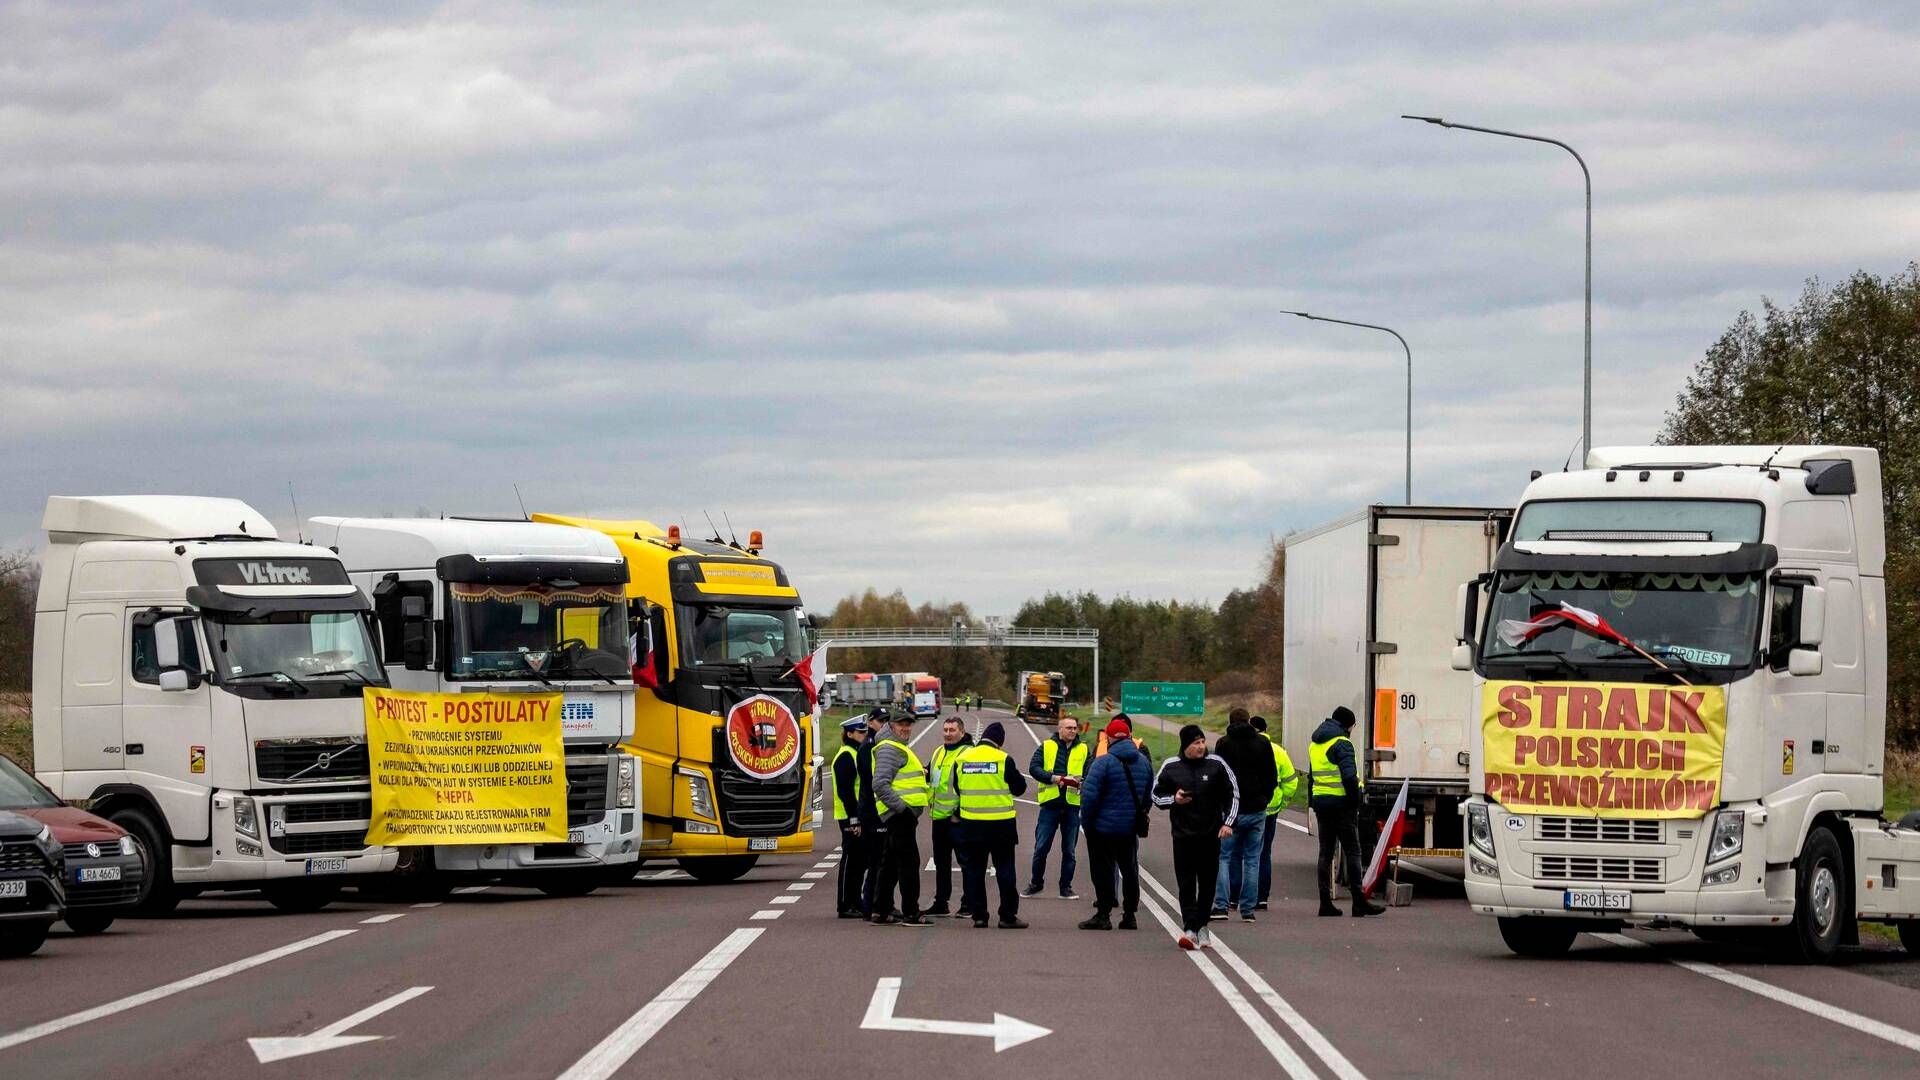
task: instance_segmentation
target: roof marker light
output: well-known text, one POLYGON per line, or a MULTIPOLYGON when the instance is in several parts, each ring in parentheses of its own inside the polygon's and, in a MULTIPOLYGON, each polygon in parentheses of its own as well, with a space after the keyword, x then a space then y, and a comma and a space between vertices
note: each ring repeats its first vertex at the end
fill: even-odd
POLYGON ((666 543, 669 548, 679 549, 682 545, 681 527, 677 524, 668 526, 666 537, 666 543))
POLYGON ((763 535, 760 530, 751 530, 747 547, 748 552, 752 554, 758 554, 764 546, 763 535))

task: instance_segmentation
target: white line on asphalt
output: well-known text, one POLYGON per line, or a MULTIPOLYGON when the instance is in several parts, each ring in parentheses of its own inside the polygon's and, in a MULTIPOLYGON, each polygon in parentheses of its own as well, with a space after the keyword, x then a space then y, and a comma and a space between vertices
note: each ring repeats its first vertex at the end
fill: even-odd
POLYGON ((1304 834, 1310 832, 1307 826, 1288 819, 1283 815, 1276 815, 1281 824, 1304 834))
POLYGON ((797 892, 810 890, 815 887, 815 882, 806 881, 792 883, 787 887, 788 891, 793 891, 797 892))
MULTIPOLYGON (((1826 1002, 1811 998, 1711 964, 1668 957, 1662 958, 1682 968, 1894 1044, 1920 1053, 1920 1035, 1826 1002)), ((1635 948, 1651 948, 1650 944, 1621 934, 1607 933, 1592 936, 1614 944, 1635 948)))
POLYGON ((835 862, 832 860, 827 860, 814 864, 813 869, 825 871, 829 871, 835 869, 835 862))
POLYGON ((764 932, 764 928, 741 928, 736 930, 561 1075, 560 1080, 604 1080, 616 1072, 764 932))
POLYGON ((647 880, 666 880, 683 876, 683 872, 677 869, 667 869, 644 875, 640 875, 647 880))
MULTIPOLYGON (((1316 1080, 1314 1072, 1297 1053, 1208 957, 1197 950, 1184 953, 1226 1002, 1233 1014, 1240 1018, 1285 1072, 1296 1080, 1316 1080)), ((1177 941, 1182 929, 1150 896, 1144 895, 1140 898, 1150 914, 1167 930, 1171 939, 1177 941)))
POLYGON ((754 912, 749 918, 754 921, 768 921, 778 919, 786 912, 782 908, 769 908, 754 912))
POLYGON ((1038 806, 1039 805, 1037 801, 1024 798, 1016 797, 1015 801, 1019 803, 1024 803, 1028 805, 1038 806))
POLYGON ((341 929, 319 934, 101 1005, 26 1028, 0 1037, 0 1051, 62 1031, 98 1020, 190 990, 358 932, 351 929, 341 929))
POLYGON ((801 875, 802 879, 807 880, 817 880, 827 876, 827 871, 821 870, 815 870, 806 872, 801 875))
POLYGON ((423 902, 410 905, 415 909, 430 909, 442 906, 442 902, 423 902))
POLYGON ((401 912, 377 914, 359 921, 361 925, 379 925, 392 922, 401 918, 405 917, 405 913, 401 912))
POLYGON ((491 886, 471 886, 456 888, 451 891, 455 895, 469 895, 483 893, 489 890, 491 886))
POLYGON ((789 905, 798 903, 802 898, 797 895, 787 895, 783 894, 771 898, 769 902, 775 905, 789 905))

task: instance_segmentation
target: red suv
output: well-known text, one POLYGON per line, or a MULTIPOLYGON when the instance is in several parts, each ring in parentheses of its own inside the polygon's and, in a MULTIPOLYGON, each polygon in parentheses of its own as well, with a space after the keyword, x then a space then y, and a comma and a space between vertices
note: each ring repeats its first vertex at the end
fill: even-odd
POLYGON ((101 817, 67 805, 18 764, 0 754, 0 810, 10 811, 48 826, 64 852, 65 922, 74 934, 87 935, 105 931, 118 915, 130 912, 143 896, 146 883, 145 860, 138 842, 123 829, 101 817))

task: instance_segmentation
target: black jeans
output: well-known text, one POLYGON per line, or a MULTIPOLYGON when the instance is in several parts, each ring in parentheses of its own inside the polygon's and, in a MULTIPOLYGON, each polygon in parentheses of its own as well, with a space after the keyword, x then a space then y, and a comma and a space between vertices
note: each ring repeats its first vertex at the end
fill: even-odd
POLYGON ((873 898, 873 913, 877 915, 893 913, 894 891, 898 889, 900 904, 898 910, 902 916, 919 916, 920 856, 917 838, 917 819, 903 812, 888 821, 873 898))
POLYGON ((867 824, 863 826, 860 841, 862 847, 863 873, 860 880, 861 911, 869 915, 874 912, 876 889, 885 848, 885 833, 883 829, 873 824, 870 817, 867 824))
POLYGON ((867 911, 865 888, 868 864, 868 841, 866 837, 853 835, 846 820, 840 821, 841 853, 837 878, 837 911, 867 911))
POLYGON ((932 820, 931 828, 932 857, 935 875, 934 888, 934 905, 949 904, 952 897, 953 885, 951 876, 954 862, 953 823, 951 818, 932 820))
POLYGON ((1207 927, 1214 903, 1214 897, 1219 868, 1220 841, 1217 835, 1209 833, 1190 837, 1174 837, 1173 842, 1174 866, 1180 903, 1183 928, 1191 932, 1207 927))
POLYGON ((987 918, 986 872, 990 861, 997 878, 999 905, 997 914, 1002 921, 1017 917, 1020 899, 1015 864, 1015 826, 1010 822, 983 823, 991 826, 983 829, 980 822, 968 825, 956 844, 963 880, 962 904, 977 923, 987 918))
POLYGON ((1096 912, 1105 917, 1118 906, 1124 914, 1131 915, 1137 912, 1139 900, 1138 838, 1131 834, 1111 834, 1088 832, 1087 837, 1091 868, 1096 894, 1096 912), (1116 894, 1116 872, 1119 886, 1116 894))
POLYGON ((1317 820, 1319 847, 1317 866, 1317 880, 1320 898, 1324 902, 1332 901, 1332 874, 1336 843, 1341 849, 1349 892, 1357 906, 1361 901, 1360 892, 1364 874, 1361 860, 1356 808, 1350 805, 1314 805, 1313 810, 1317 820))

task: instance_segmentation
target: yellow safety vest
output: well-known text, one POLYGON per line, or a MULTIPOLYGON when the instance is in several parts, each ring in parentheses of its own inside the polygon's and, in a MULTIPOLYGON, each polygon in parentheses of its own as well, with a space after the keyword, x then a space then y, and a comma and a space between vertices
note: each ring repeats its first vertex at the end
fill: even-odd
POLYGON ((1351 747, 1351 739, 1343 734, 1322 742, 1311 742, 1309 749, 1309 760, 1311 775, 1310 797, 1315 798, 1323 796, 1343 796, 1348 793, 1339 768, 1330 758, 1330 750, 1339 743, 1346 742, 1351 747))
POLYGON ((954 778, 954 766, 970 745, 965 744, 949 747, 943 743, 932 753, 930 766, 932 777, 931 819, 942 820, 952 817, 959 808, 959 797, 954 778))
POLYGON ((892 782, 893 790, 909 808, 917 810, 926 808, 930 799, 926 768, 910 746, 898 739, 889 736, 880 740, 876 747, 890 743, 899 747, 905 755, 905 760, 892 782))
POLYGON ((1015 816, 1015 802, 1004 772, 1009 760, 1004 751, 989 744, 978 744, 957 755, 955 778, 958 795, 958 816, 961 820, 978 821, 1012 820, 1015 816))
MULTIPOLYGON (((835 783, 833 793, 833 801, 836 820, 845 821, 851 817, 839 785, 835 783)), ((858 756, 854 746, 843 744, 835 754, 835 764, 840 756, 858 756)), ((857 805, 860 801, 858 772, 856 767, 856 775, 854 784, 853 801, 857 805)))
MULTIPOLYGON (((1084 778, 1088 752, 1087 743, 1076 741, 1069 753, 1066 775, 1084 778)), ((1043 770, 1056 773, 1059 744, 1058 739, 1049 739, 1043 745, 1042 754, 1043 770)), ((1063 788, 1049 783, 1038 794, 1037 801, 1042 805, 1061 797, 1063 788)), ((1068 805, 1078 807, 1081 802, 1081 794, 1078 789, 1071 787, 1064 789, 1068 805)))
POLYGON ((1299 777, 1289 756, 1283 747, 1272 739, 1270 734, 1262 733, 1268 740, 1272 748, 1276 769, 1276 784, 1274 794, 1270 800, 1267 809, 1268 816, 1276 814, 1292 800, 1297 791, 1299 777))

